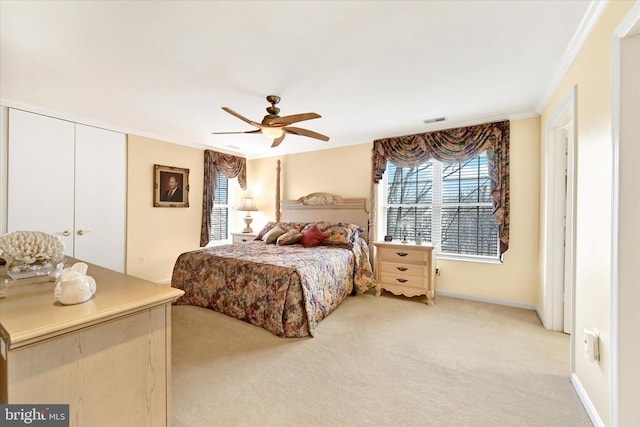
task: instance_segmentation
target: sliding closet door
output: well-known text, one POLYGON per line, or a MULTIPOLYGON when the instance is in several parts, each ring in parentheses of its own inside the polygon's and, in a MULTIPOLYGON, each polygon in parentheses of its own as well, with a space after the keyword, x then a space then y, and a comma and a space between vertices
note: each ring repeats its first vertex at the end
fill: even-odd
POLYGON ((74 237, 75 257, 120 272, 124 272, 125 256, 126 179, 126 135, 108 130, 77 124, 76 129, 75 196, 75 233, 74 237))
POLYGON ((8 231, 41 231, 56 235, 61 238, 65 246, 65 255, 73 256, 74 178, 74 143, 75 123, 9 108, 8 179, 8 208, 7 213, 8 231))

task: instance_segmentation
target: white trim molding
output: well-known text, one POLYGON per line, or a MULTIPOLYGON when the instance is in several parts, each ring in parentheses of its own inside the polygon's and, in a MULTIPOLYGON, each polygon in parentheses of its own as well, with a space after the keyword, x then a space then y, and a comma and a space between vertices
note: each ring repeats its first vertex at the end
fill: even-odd
POLYGON ((541 114, 551 97, 556 91, 559 85, 584 43, 589 34, 590 34, 605 8, 608 0, 592 0, 588 9, 557 68, 549 85, 542 95, 536 106, 536 111, 541 114))
POLYGON ((482 296, 478 295, 466 294, 443 290, 436 290, 436 295, 479 302, 487 303, 531 310, 535 311, 539 313, 537 305, 533 303, 529 303, 505 299, 482 296))
POLYGON ((575 84, 546 126, 546 170, 544 190, 545 206, 543 232, 544 239, 543 272, 543 289, 544 293, 543 324, 545 328, 557 331, 564 331, 564 305, 565 297, 569 298, 571 320, 569 329, 573 328, 575 251, 576 174, 577 130, 576 112, 577 98, 577 88, 575 84))
POLYGON ((578 377, 573 372, 571 375, 571 381, 574 388, 590 419, 595 427, 605 427, 605 425, 602 421, 595 407, 589 398, 589 397, 581 383, 578 377))
POLYGON ((620 227, 620 183, 622 178, 620 174, 620 154, 621 132, 626 130, 628 139, 632 128, 637 132, 637 125, 629 122, 629 112, 623 122, 622 76, 623 70, 622 58, 623 40, 627 37, 634 35, 640 25, 640 1, 637 1, 614 32, 612 39, 612 142, 613 162, 612 193, 611 286, 611 306, 610 310, 611 322, 610 409, 610 425, 614 427, 623 425, 630 419, 637 419, 640 409, 627 399, 621 404, 621 396, 637 395, 640 386, 631 373, 637 370, 637 361, 633 353, 638 353, 636 330, 638 315, 632 298, 628 298, 629 286, 635 287, 636 283, 631 282, 628 278, 621 278, 620 261, 621 257, 620 248, 621 240, 620 227), (623 341, 627 346, 624 352, 619 351, 623 341), (620 297, 621 289, 626 296, 623 301, 620 297), (633 340, 630 347, 627 340, 633 340))

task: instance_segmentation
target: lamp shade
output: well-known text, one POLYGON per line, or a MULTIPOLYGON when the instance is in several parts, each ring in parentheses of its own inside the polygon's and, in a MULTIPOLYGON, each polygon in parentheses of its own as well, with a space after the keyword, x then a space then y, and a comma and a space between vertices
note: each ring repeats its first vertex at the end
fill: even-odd
POLYGON ((252 198, 243 198, 242 201, 241 206, 239 210, 242 211, 256 211, 258 210, 252 198))

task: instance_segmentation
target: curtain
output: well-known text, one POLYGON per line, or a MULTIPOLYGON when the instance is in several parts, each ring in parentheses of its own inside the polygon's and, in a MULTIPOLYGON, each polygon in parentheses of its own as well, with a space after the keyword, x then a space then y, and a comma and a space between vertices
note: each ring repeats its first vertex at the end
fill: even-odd
POLYGON ((400 167, 411 167, 425 162, 432 158, 442 162, 460 162, 468 160, 486 151, 487 155, 493 203, 493 214, 499 224, 500 256, 509 248, 509 206, 510 200, 509 180, 509 147, 510 131, 509 120, 472 126, 456 128, 426 133, 374 140, 372 154, 372 184, 377 184, 384 174, 388 160, 400 167))
POLYGON ((246 159, 232 155, 208 150, 204 150, 204 174, 203 197, 202 219, 200 245, 202 248, 208 244, 211 227, 211 213, 214 202, 215 187, 217 180, 218 174, 221 173, 228 178, 238 178, 238 183, 243 190, 246 190, 246 159))

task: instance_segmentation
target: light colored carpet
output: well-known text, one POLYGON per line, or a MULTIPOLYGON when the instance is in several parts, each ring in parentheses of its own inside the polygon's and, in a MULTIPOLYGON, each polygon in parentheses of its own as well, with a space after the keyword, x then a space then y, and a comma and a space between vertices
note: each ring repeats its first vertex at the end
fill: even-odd
POLYGON ((379 299, 368 293, 347 300, 333 313, 320 323, 315 338, 291 339, 279 338, 262 329, 206 309, 190 306, 174 306, 172 310, 172 427, 221 426, 592 426, 569 380, 569 336, 545 330, 533 311, 438 296, 434 306, 426 306, 420 298, 402 298, 385 292, 379 299))

